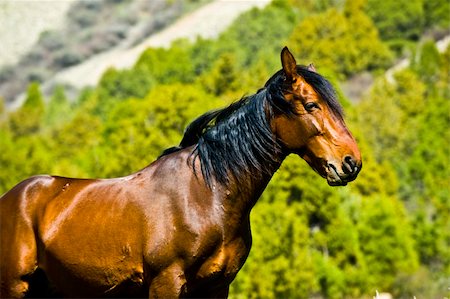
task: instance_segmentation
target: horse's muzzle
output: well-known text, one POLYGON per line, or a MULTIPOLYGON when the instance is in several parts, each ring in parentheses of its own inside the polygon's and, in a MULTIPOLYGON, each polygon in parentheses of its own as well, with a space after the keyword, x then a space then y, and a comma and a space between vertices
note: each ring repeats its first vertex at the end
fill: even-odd
POLYGON ((335 163, 327 163, 326 172, 326 177, 327 181, 330 186, 345 186, 349 182, 355 180, 359 173, 362 167, 362 162, 355 159, 351 156, 345 156, 341 164, 341 165, 336 166, 335 163))

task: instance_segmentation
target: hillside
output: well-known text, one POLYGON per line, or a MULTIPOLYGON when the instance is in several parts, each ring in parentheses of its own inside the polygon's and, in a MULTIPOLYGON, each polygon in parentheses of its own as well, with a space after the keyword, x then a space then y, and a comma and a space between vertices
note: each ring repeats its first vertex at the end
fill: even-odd
POLYGON ((190 13, 169 26, 145 39, 136 45, 129 47, 129 42, 125 40, 117 46, 94 56, 86 61, 61 71, 48 81, 43 82, 42 88, 45 94, 57 85, 61 85, 78 90, 90 86, 95 86, 105 71, 109 68, 123 69, 132 67, 144 50, 150 47, 156 48, 161 47, 168 48, 173 41, 184 38, 193 41, 197 38, 214 38, 227 27, 243 12, 253 7, 263 7, 271 0, 247 1, 221 1, 214 1, 190 13))
POLYGON ((58 1, 41 1, 37 0, 31 1, 22 1, 6 0, 0 2, 0 18, 1 22, 0 31, 0 36, 3 45, 0 49, 0 68, 9 65, 17 63, 21 56, 27 53, 38 40, 40 35, 43 31, 54 30, 63 26, 65 17, 67 12, 74 0, 58 1))
MULTIPOLYGON (((86 60, 90 60, 91 65, 101 64, 102 57, 108 52, 113 51, 119 52, 134 47, 153 34, 160 31, 181 16, 205 4, 211 0, 167 1, 115 1, 102 0, 98 1, 82 1, 44 2, 10 2, 2 3, 0 12, 9 16, 3 20, 7 26, 2 26, 2 39, 7 41, 4 51, 20 48, 20 59, 17 55, 12 59, 19 60, 14 64, 4 64, 0 72, 0 97, 4 98, 9 107, 18 107, 21 103, 20 99, 15 104, 11 104, 30 82, 37 82, 42 83, 52 78, 58 73, 69 68, 83 64, 86 60), (6 28, 19 27, 18 33, 30 32, 29 39, 21 45, 21 37, 25 34, 19 34, 17 40, 6 28), (45 18, 39 18, 40 14, 48 10, 45 18), (24 18, 25 22, 19 22, 19 18, 24 18), (23 51, 31 47, 27 53, 23 51), (60 13, 54 13, 57 8, 60 13)), ((70 80, 77 83, 79 77, 86 78, 85 74, 70 80)), ((54 85, 50 83, 46 91, 50 92, 54 85)), ((72 76, 62 74, 66 79, 72 76)), ((97 71, 97 77, 103 71, 97 71)), ((56 78, 55 84, 61 84, 56 78)), ((118 59, 110 58, 113 62, 118 59)), ((88 73, 92 73, 88 66, 88 73)))

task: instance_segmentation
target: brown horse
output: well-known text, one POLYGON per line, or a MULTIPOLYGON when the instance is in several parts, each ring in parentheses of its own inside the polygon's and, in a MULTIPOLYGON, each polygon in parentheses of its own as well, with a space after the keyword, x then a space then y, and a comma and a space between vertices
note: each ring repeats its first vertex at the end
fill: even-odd
POLYGON ((285 47, 281 53, 282 67, 255 95, 246 97, 224 109, 207 113, 195 120, 187 129, 179 147, 169 149, 152 164, 138 172, 122 178, 108 179, 78 179, 50 176, 36 176, 21 182, 0 199, 1 239, 1 297, 48 296, 53 292, 60 296, 79 297, 227 297, 230 284, 246 260, 251 247, 250 212, 273 175, 287 155, 294 153, 299 155, 331 185, 343 185, 355 179, 361 168, 361 156, 354 139, 344 123, 341 109, 331 85, 311 67, 297 66, 293 55, 285 47))

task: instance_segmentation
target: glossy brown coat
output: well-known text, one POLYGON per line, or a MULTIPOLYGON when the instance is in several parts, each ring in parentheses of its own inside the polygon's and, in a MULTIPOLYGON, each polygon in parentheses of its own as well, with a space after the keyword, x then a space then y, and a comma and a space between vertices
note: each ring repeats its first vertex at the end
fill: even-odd
POLYGON ((296 153, 303 157, 316 171, 327 179, 330 185, 344 185, 355 178, 361 167, 361 158, 355 142, 342 120, 297 73, 295 60, 286 47, 282 52, 283 70, 290 87, 285 90, 284 97, 295 109, 295 114, 274 113, 268 120, 274 137, 283 144, 283 150, 271 165, 271 172, 260 175, 256 180, 244 175, 240 177, 231 176, 227 185, 213 180, 212 186, 208 186, 202 173, 199 160, 192 155, 196 145, 190 146, 163 156, 144 169, 127 177, 111 179, 75 179, 51 176, 36 176, 23 181, 0 198, 0 235, 1 297, 21 298, 27 294, 45 296, 52 292, 69 297, 133 297, 167 298, 190 297, 227 297, 229 286, 246 260, 251 246, 250 211, 287 154, 296 153), (43 280, 50 281, 49 288, 43 288, 43 280))

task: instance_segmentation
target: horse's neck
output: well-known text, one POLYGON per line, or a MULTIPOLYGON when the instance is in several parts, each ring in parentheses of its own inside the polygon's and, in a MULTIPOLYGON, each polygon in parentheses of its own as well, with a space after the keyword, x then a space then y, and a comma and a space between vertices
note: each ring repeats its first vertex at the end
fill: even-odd
POLYGON ((274 174, 281 165, 282 159, 278 162, 272 164, 273 170, 271 173, 267 173, 257 178, 251 174, 238 178, 232 180, 230 185, 224 189, 225 196, 224 199, 226 202, 227 210, 235 215, 242 215, 239 217, 247 217, 254 206, 267 186, 274 174))
MULTIPOLYGON (((229 210, 237 214, 247 215, 247 217, 254 206, 267 186, 274 174, 279 168, 286 157, 287 153, 281 145, 273 144, 273 152, 271 159, 261 160, 261 156, 256 164, 260 165, 264 165, 264 171, 259 172, 254 166, 248 165, 249 172, 242 172, 239 177, 230 177, 230 181, 227 187, 225 187, 225 193, 230 200, 225 199, 230 205, 229 210)), ((264 106, 265 113, 269 123, 272 133, 274 132, 271 116, 268 106, 264 106)), ((271 149, 267 149, 267 152, 271 152, 271 149)), ((277 140, 275 136, 273 140, 277 140)))

